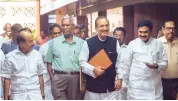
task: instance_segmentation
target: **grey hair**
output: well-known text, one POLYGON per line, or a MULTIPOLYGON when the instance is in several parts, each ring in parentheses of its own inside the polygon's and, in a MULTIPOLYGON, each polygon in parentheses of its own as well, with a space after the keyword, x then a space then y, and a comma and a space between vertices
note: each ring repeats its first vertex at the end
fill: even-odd
POLYGON ((69 19, 72 25, 74 25, 74 21, 72 16, 66 15, 61 18, 61 22, 66 19, 69 19))

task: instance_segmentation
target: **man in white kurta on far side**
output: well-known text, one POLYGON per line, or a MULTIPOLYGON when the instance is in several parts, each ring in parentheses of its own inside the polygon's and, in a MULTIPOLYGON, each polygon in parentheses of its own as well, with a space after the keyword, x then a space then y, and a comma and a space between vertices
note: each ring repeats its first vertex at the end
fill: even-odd
POLYGON ((122 75, 126 76, 125 75, 129 76, 128 91, 128 95, 127 95, 129 100, 162 100, 163 98, 163 91, 161 78, 160 73, 160 71, 165 70, 168 62, 167 57, 165 50, 160 42, 155 39, 151 37, 151 33, 153 26, 152 22, 149 20, 143 20, 138 23, 138 36, 140 37, 130 42, 127 48, 127 54, 125 54, 125 59, 123 59, 124 68, 128 70, 122 75))
MULTIPOLYGON (((61 29, 60 25, 56 24, 52 24, 49 28, 49 34, 50 40, 45 43, 44 44, 40 46, 39 52, 40 52, 43 58, 43 60, 44 60, 46 56, 51 43, 51 40, 57 37, 62 35, 61 30, 61 29)), ((48 72, 44 74, 43 73, 44 81, 44 88, 45 96, 45 100, 53 100, 53 96, 51 90, 51 82, 50 77, 48 72)), ((45 66, 47 70, 49 69, 53 69, 51 68, 47 68, 47 63, 45 63, 45 66)))
MULTIPOLYGON (((113 32, 113 37, 116 38, 120 45, 120 51, 118 52, 121 52, 117 55, 121 55, 119 57, 121 57, 122 54, 124 56, 125 53, 126 55, 126 50, 127 46, 124 42, 126 38, 126 32, 125 28, 121 27, 117 27, 113 32)), ((127 76, 125 77, 123 77, 122 83, 122 87, 118 92, 118 100, 127 100, 127 92, 128 78, 125 78, 129 76, 127 76)), ((121 58, 120 60, 122 60, 121 58)))

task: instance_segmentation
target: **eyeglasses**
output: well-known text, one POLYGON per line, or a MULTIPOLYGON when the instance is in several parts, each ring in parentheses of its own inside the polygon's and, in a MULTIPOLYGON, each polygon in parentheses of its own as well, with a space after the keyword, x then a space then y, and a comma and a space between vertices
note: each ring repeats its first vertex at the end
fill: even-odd
POLYGON ((51 34, 60 34, 62 32, 54 32, 51 34))
POLYGON ((114 34, 113 37, 118 38, 118 37, 121 38, 125 38, 123 37, 125 36, 121 35, 114 34))
POLYGON ((168 31, 172 31, 170 30, 175 31, 176 30, 175 27, 166 27, 164 28, 168 31))
POLYGON ((72 24, 61 24, 61 27, 64 27, 62 28, 67 27, 68 28, 72 26, 72 24))

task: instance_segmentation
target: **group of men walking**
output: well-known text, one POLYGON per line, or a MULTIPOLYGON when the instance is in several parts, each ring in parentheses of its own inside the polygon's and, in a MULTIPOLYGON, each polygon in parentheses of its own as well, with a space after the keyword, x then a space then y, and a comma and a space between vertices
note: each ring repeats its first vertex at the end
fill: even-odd
MULTIPOLYGON (((86 89, 84 99, 87 100, 130 100, 145 100, 178 99, 178 52, 178 41, 175 36, 176 26, 174 21, 165 21, 163 28, 164 32, 162 37, 158 39, 151 37, 151 33, 153 28, 153 23, 149 20, 143 20, 138 23, 138 37, 130 42, 128 46, 123 43, 126 36, 126 30, 121 27, 116 28, 113 33, 113 37, 109 36, 110 28, 109 20, 105 17, 98 17, 95 21, 95 28, 98 35, 83 41, 77 33, 77 36, 73 35, 74 23, 70 15, 62 17, 60 26, 56 24, 51 25, 49 29, 50 35, 50 40, 43 44, 38 51, 33 49, 34 46, 32 33, 29 29, 21 29, 17 35, 16 40, 18 47, 4 56, 3 52, 1 55, 1 77, 5 77, 4 92, 4 99, 9 99, 16 100, 20 99, 27 100, 53 99, 58 100, 62 99, 63 100, 67 99, 70 100, 82 99, 80 91, 80 68, 85 75, 86 83, 86 89), (93 59, 102 49, 111 63, 108 67, 101 65, 94 66, 89 61, 93 59)), ((100 58, 100 63, 106 58, 100 58)))

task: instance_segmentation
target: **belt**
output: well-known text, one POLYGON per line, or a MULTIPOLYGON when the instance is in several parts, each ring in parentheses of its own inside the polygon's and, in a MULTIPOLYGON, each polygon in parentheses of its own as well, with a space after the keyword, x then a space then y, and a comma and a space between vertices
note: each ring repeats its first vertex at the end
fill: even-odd
POLYGON ((70 72, 58 71, 54 71, 55 74, 62 74, 71 75, 75 75, 80 73, 78 71, 70 72))

